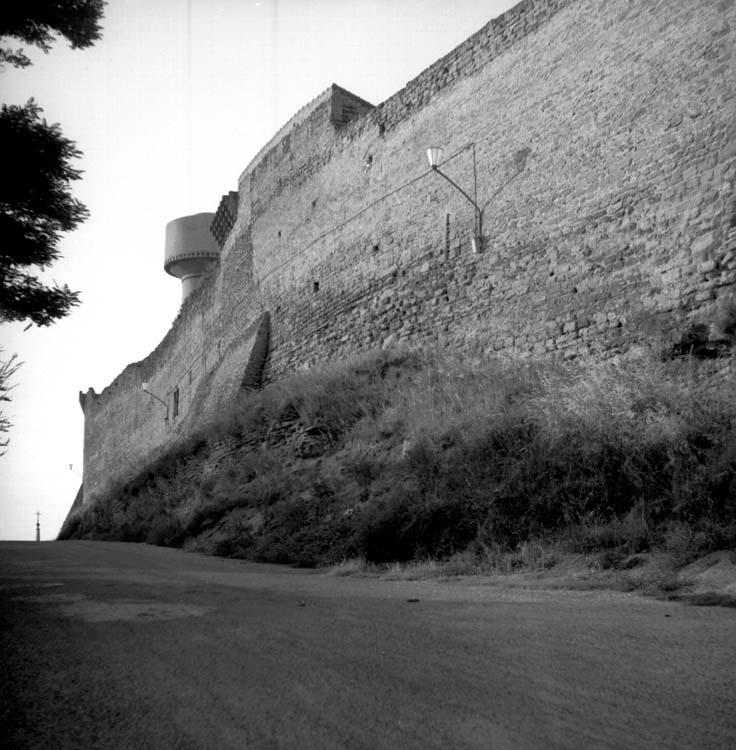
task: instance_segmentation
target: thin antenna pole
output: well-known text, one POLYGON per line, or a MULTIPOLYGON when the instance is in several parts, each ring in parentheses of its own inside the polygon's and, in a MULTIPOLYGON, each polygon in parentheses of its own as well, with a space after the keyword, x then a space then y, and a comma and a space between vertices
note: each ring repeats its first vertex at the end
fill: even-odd
MULTIPOLYGON (((473 164, 473 180, 474 190, 473 195, 476 206, 478 205, 477 188, 477 170, 476 147, 474 142, 470 145, 472 146, 473 164)), ((479 216, 476 217, 477 221, 477 227, 476 232, 480 235, 482 228, 479 223, 480 217, 482 214, 482 210, 479 216)))
POLYGON ((187 125, 186 135, 187 139, 186 148, 186 177, 187 205, 192 211, 193 157, 193 89, 192 67, 193 59, 192 20, 192 0, 187 0, 187 28, 186 32, 187 38, 186 71, 186 110, 185 114, 187 125))
POLYGON ((272 117, 272 128, 275 132, 280 126, 279 117, 279 88, 278 71, 279 49, 279 13, 278 0, 274 0, 272 6, 271 29, 270 90, 268 93, 271 101, 272 117))

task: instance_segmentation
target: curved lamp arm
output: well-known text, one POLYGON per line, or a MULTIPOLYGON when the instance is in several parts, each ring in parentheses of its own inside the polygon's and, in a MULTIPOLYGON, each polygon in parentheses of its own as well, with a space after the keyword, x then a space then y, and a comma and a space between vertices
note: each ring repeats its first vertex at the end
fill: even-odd
POLYGON ((450 178, 445 173, 441 171, 437 165, 432 165, 430 168, 441 176, 454 187, 471 203, 474 208, 476 213, 478 236, 482 238, 482 218, 483 212, 474 199, 450 178))
POLYGON ((148 383, 144 382, 141 386, 142 390, 153 398, 160 402, 164 406, 166 410, 166 415, 165 419, 168 420, 169 414, 169 407, 167 403, 157 396, 148 390, 148 383))
MULTIPOLYGON (((432 146, 427 149, 427 155, 431 170, 437 173, 453 186, 457 190, 469 201, 475 210, 476 224, 476 237, 473 241, 474 251, 478 251, 482 250, 483 237, 482 228, 483 210, 472 197, 455 182, 450 177, 440 170, 438 164, 442 156, 443 148, 436 146, 432 146), (478 241, 478 246, 475 245, 478 241)), ((470 144, 473 149, 473 154, 474 176, 475 174, 475 144, 470 144)))

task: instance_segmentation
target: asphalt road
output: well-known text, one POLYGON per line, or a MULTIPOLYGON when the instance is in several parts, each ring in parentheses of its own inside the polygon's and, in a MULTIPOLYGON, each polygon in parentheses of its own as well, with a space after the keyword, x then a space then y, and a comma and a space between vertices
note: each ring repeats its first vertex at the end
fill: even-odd
POLYGON ((0 543, 1 734, 3 747, 51 750, 70 748, 340 749, 519 748, 736 748, 736 609, 695 607, 612 593, 510 590, 475 582, 396 582, 327 576, 318 572, 250 564, 140 545, 84 542, 0 543))

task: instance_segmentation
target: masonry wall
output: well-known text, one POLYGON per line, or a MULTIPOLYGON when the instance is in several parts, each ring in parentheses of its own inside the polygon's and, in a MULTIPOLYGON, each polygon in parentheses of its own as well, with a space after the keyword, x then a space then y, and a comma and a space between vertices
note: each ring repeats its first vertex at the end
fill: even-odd
MULTIPOLYGON (((531 35, 522 38, 487 65, 436 94, 429 105, 414 110, 380 134, 381 109, 396 111, 391 101, 341 135, 330 160, 308 184, 277 196, 251 229, 254 256, 272 259, 254 267, 274 318, 273 376, 304 363, 346 355, 360 348, 397 342, 448 347, 467 353, 497 351, 518 355, 560 352, 567 355, 593 353, 681 333, 688 319, 712 319, 718 299, 733 292, 734 254, 736 122, 734 100, 734 3, 604 2, 571 2, 531 35), (461 195, 425 168, 424 147, 440 143, 455 157, 441 168, 468 190, 473 183, 472 141, 475 145, 479 202, 484 205, 485 254, 473 255, 470 246, 474 210, 461 195), (284 251, 274 239, 277 225, 290 242, 284 251), (415 177, 416 182, 389 194, 415 177)), ((435 85, 432 76, 409 85, 414 90, 435 85)))
POLYGON ((489 24, 377 108, 355 101, 357 117, 346 124, 333 118, 334 88, 309 104, 260 153, 239 179, 239 216, 223 248, 220 266, 186 306, 164 341, 144 362, 129 366, 102 394, 85 396, 85 501, 101 498, 113 483, 136 473, 150 458, 212 417, 224 414, 241 385, 266 319, 270 326, 269 378, 381 345, 439 346, 465 354, 496 352, 512 355, 592 355, 681 332, 689 320, 712 320, 717 305, 732 295, 736 261, 736 80, 733 54, 736 32, 734 0, 527 0, 489 24), (462 195, 426 166, 425 148, 443 145, 446 161, 440 168, 483 205, 484 252, 473 254, 474 209, 462 195), (140 392, 140 381, 148 379, 154 392, 169 394, 179 385, 182 415, 163 425, 162 408, 140 392))
POLYGON ((212 352, 210 332, 212 325, 212 295, 205 289, 191 297, 181 311, 172 328, 156 349, 143 361, 129 365, 100 395, 92 389, 80 394, 80 403, 85 415, 84 454, 84 479, 83 484, 85 503, 97 497, 113 484, 130 474, 131 468, 143 466, 155 457, 158 449, 181 434, 182 422, 191 405, 197 384, 202 381, 216 360, 216 352, 212 352), (173 390, 179 388, 180 416, 173 416, 173 390), (149 383, 149 390, 168 404, 168 420, 166 407, 144 392, 141 387, 144 382, 149 383))

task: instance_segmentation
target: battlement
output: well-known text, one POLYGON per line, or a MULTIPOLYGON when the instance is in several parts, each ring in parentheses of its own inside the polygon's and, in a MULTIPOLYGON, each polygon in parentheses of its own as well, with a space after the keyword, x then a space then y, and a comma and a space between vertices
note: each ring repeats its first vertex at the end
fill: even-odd
POLYGON ((296 113, 277 132, 258 152, 248 164, 240 177, 241 182, 244 175, 253 173, 263 160, 294 131, 300 127, 317 112, 321 109, 325 111, 328 121, 335 127, 343 126, 352 120, 373 108, 371 104, 334 83, 330 87, 305 105, 296 113))

